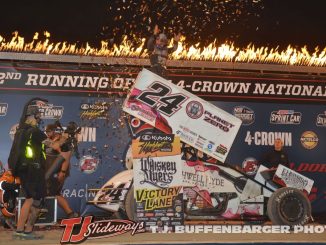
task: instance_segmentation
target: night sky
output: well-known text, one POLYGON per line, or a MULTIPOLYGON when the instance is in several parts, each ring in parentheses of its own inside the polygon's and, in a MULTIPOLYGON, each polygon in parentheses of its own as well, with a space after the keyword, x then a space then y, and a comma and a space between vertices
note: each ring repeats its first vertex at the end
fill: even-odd
POLYGON ((9 41, 12 36, 12 32, 17 31, 30 42, 35 32, 43 33, 45 30, 51 33, 51 42, 66 41, 73 43, 77 42, 81 44, 89 43, 94 46, 100 46, 100 41, 105 40, 115 43, 120 43, 122 35, 127 34, 131 40, 134 36, 141 37, 148 37, 156 24, 172 38, 173 33, 181 32, 186 38, 187 43, 194 44, 199 42, 203 45, 211 42, 216 38, 219 44, 230 40, 238 47, 245 47, 250 43, 261 46, 286 48, 290 44, 296 47, 302 47, 306 45, 312 52, 317 45, 322 49, 326 47, 326 23, 325 16, 326 0, 197 0, 180 1, 176 0, 159 0, 155 1, 133 0, 51 0, 23 0, 19 1, 11 0, 1 4, 0 25, 0 35, 9 41))

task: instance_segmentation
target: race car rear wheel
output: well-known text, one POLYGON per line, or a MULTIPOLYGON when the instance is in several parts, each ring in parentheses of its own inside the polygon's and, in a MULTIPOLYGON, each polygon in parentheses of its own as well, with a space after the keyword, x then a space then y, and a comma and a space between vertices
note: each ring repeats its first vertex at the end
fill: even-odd
POLYGON ((288 225, 292 227, 296 225, 303 225, 307 223, 310 219, 311 215, 311 205, 309 200, 305 194, 301 191, 297 189, 293 188, 285 187, 286 188, 281 188, 275 191, 269 199, 267 206, 267 212, 270 219, 274 225, 288 225))

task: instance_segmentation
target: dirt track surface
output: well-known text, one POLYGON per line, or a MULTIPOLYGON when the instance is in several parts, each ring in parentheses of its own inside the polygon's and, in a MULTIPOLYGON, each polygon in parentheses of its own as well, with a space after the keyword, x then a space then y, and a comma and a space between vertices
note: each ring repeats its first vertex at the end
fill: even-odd
MULTIPOLYGON (((201 243, 266 243, 270 242, 277 243, 296 243, 294 244, 303 243, 326 243, 326 231, 322 233, 315 233, 307 234, 309 233, 271 234, 262 233, 248 234, 222 234, 208 233, 186 234, 185 233, 179 234, 172 233, 164 234, 143 233, 132 236, 128 233, 110 238, 88 239, 81 244, 178 244, 201 243)), ((41 233, 45 236, 43 240, 33 241, 28 241, 12 240, 12 231, 0 229, 0 244, 8 245, 19 244, 33 245, 36 244, 60 244, 61 237, 63 233, 63 228, 57 228, 55 229, 36 231, 41 233)))

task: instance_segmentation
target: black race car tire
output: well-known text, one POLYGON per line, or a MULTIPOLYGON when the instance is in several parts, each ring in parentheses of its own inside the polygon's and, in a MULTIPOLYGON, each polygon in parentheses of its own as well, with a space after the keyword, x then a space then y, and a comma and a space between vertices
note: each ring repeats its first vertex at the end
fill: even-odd
POLYGON ((309 200, 305 194, 301 191, 294 188, 285 187, 276 190, 269 199, 267 205, 267 212, 268 216, 272 222, 273 225, 287 225, 293 227, 297 225, 303 225, 309 222, 311 215, 311 205, 309 200))

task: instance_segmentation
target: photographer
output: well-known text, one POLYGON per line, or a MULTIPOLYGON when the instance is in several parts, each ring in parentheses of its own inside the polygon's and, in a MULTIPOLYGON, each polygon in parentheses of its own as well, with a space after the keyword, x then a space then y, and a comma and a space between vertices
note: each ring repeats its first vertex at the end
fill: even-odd
POLYGON ((45 155, 42 142, 47 137, 38 127, 41 119, 41 115, 36 104, 30 104, 36 101, 33 99, 25 105, 24 111, 18 128, 14 140, 8 159, 8 164, 14 176, 20 178, 22 188, 26 199, 23 204, 18 219, 16 232, 12 235, 14 239, 24 239, 33 240, 42 239, 44 235, 37 234, 33 232, 33 227, 44 204, 44 199, 46 194, 44 173, 45 163, 45 155))
POLYGON ((59 206, 63 209, 66 214, 68 218, 78 217, 79 215, 70 208, 69 204, 66 199, 62 196, 61 192, 64 185, 65 179, 69 176, 70 170, 70 160, 74 150, 71 144, 71 140, 68 134, 63 132, 62 126, 58 122, 54 124, 50 124, 46 126, 46 133, 48 138, 44 142, 47 147, 46 150, 47 159, 46 162, 46 170, 47 192, 48 196, 56 196, 59 206))

